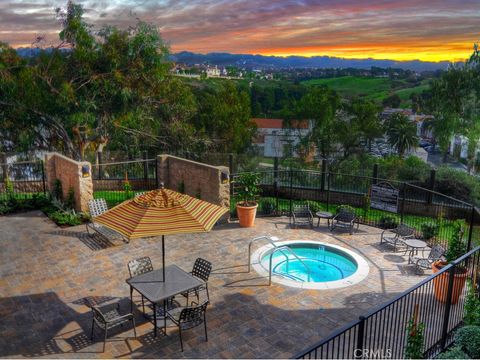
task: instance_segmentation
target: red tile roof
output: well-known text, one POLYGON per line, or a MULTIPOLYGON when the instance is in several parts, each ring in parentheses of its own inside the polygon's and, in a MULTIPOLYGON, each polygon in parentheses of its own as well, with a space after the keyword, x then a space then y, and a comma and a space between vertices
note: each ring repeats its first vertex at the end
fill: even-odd
MULTIPOLYGON (((257 125, 257 128, 262 129, 268 129, 266 128, 274 129, 278 129, 285 128, 283 125, 283 119, 276 119, 256 118, 252 118, 254 119, 250 119, 257 125)), ((299 120, 293 120, 291 123, 291 127, 289 128, 302 129, 308 129, 308 121, 306 120, 297 121, 299 120)))

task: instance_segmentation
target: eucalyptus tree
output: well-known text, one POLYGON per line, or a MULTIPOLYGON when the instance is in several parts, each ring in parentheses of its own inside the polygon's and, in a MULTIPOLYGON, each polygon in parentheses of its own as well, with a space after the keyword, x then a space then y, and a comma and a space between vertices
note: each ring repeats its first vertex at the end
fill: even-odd
POLYGON ((302 97, 297 103, 296 113, 297 119, 308 120, 312 123, 311 129, 308 135, 308 143, 315 145, 320 154, 324 158, 328 158, 334 149, 337 141, 337 134, 335 130, 337 123, 336 115, 340 107, 340 98, 333 91, 323 87, 311 87, 302 97))
POLYGON ((140 21, 133 27, 124 29, 108 26, 96 31, 83 20, 83 8, 69 0, 65 11, 57 10, 57 14, 62 22, 62 30, 59 34, 60 44, 54 48, 45 49, 29 61, 20 58, 5 43, 0 46, 0 111, 9 129, 3 132, 12 138, 36 139, 33 146, 41 148, 56 148, 75 158, 80 158, 86 147, 93 145, 98 148, 108 142, 110 147, 123 148, 126 144, 140 147, 175 148, 185 142, 189 144, 202 141, 195 133, 192 120, 196 110, 196 102, 188 86, 169 75, 168 47, 164 43, 156 27, 140 21))

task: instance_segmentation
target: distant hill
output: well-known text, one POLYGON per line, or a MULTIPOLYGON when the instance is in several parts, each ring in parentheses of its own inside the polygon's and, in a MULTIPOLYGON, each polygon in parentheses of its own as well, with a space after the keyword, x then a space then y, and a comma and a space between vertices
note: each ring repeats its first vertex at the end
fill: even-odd
MULTIPOLYGON (((404 61, 366 59, 349 59, 325 56, 316 56, 312 57, 294 56, 283 57, 243 54, 217 53, 199 54, 185 51, 177 53, 171 55, 171 60, 189 65, 200 64, 206 64, 222 66, 235 66, 243 68, 270 69, 307 68, 345 68, 368 69, 372 67, 408 69, 416 71, 432 71, 446 69, 449 63, 445 61, 441 62, 425 62, 418 60, 404 61)), ((25 57, 34 57, 41 51, 37 48, 18 48, 17 51, 20 56, 25 57)), ((62 51, 68 51, 68 49, 62 49, 62 51)), ((51 49, 46 49, 46 51, 51 51, 51 49)))
POLYGON ((249 68, 268 69, 307 68, 347 68, 368 69, 372 67, 409 69, 416 71, 433 71, 447 68, 449 62, 425 62, 418 60, 404 61, 366 59, 348 59, 325 56, 316 56, 312 57, 294 56, 283 57, 242 54, 218 53, 199 54, 190 52, 179 52, 171 56, 172 60, 189 65, 200 64, 206 64, 222 66, 233 66, 249 68))

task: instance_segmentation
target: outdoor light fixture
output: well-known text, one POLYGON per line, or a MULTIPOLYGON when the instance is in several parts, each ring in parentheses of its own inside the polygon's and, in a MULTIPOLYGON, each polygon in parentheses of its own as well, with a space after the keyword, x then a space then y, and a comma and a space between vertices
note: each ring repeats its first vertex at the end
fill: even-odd
POLYGON ((81 169, 83 179, 84 178, 86 178, 90 176, 90 169, 89 165, 83 165, 81 169))
POLYGON ((229 174, 225 172, 221 172, 221 182, 224 184, 228 182, 229 178, 229 174))

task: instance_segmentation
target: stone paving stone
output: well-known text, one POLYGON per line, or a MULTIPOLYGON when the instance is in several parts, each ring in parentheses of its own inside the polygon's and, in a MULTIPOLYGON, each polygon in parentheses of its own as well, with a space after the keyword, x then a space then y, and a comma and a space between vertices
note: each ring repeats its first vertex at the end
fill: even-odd
MULTIPOLYGON (((236 223, 220 225, 209 233, 166 236, 166 264, 176 264, 189 272, 197 256, 211 260, 214 268, 209 283, 211 302, 207 312, 209 342, 204 342, 203 327, 184 332, 185 352, 181 353, 177 329, 169 326, 167 337, 154 338, 152 326, 136 311, 138 339, 133 339, 133 332, 130 326, 111 332, 104 353, 101 333, 97 332, 94 341, 90 340, 91 313, 87 303, 120 300, 123 311, 129 311, 129 289, 124 280, 128 277, 127 261, 142 256, 150 256, 155 267, 161 266, 161 243, 158 238, 134 240, 129 244, 106 244, 100 239, 86 235, 84 226, 61 229, 37 211, 0 218, 0 248, 0 357, 97 358, 123 357, 134 358, 222 358, 226 357, 247 358, 267 358, 290 357, 321 339, 340 327, 356 319, 367 310, 384 302, 423 279, 410 271, 402 252, 394 254, 387 247, 379 246, 380 229, 361 226, 360 231, 352 236, 338 232, 331 233, 324 227, 309 229, 289 229, 288 218, 273 218, 257 219, 255 228, 242 229, 236 223), (267 280, 254 272, 247 273, 247 247, 250 239, 261 234, 271 234, 285 240, 303 239, 320 241, 346 247, 362 255, 370 265, 370 273, 364 281, 344 289, 330 290, 302 290, 275 284, 266 287, 267 280)), ((262 244, 255 244, 253 251, 262 244)))

